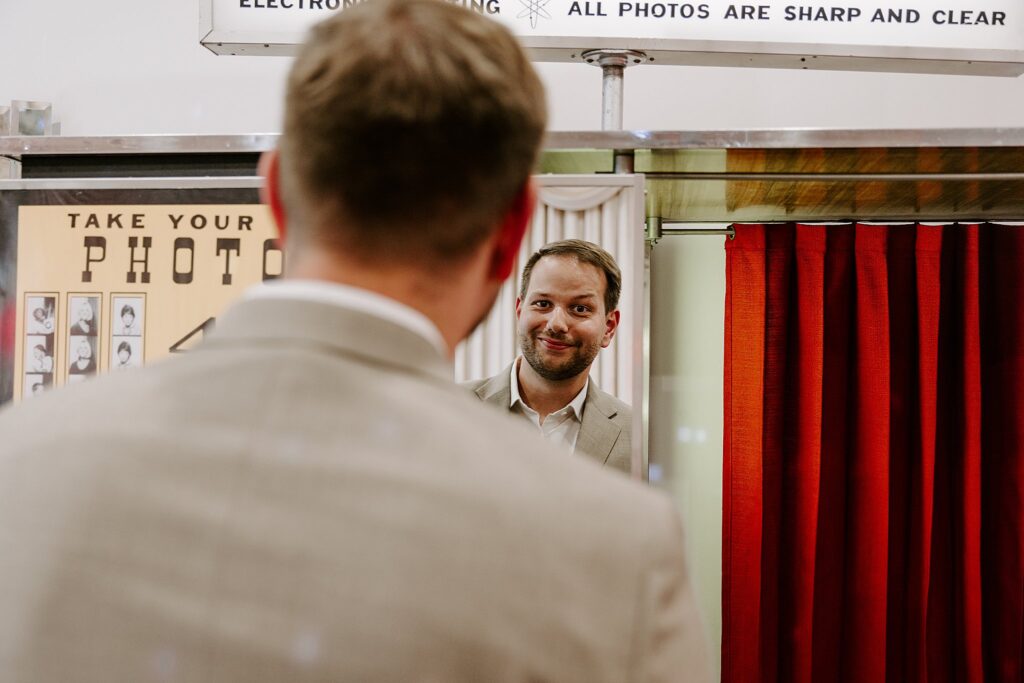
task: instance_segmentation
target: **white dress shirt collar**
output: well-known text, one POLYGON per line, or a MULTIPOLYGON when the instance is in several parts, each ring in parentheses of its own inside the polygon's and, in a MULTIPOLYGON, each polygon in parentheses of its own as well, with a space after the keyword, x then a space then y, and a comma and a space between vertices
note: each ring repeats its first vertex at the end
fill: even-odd
MULTIPOLYGON (((518 370, 519 364, 523 361, 523 357, 519 356, 512 365, 510 380, 510 409, 515 408, 517 403, 521 403, 524 407, 529 408, 522 398, 519 390, 518 375, 518 370)), ((583 409, 589 385, 589 376, 580 391, 567 405, 572 411, 576 419, 581 421, 583 409)))
POLYGON ((535 426, 549 442, 567 448, 570 452, 574 452, 582 425, 582 414, 589 385, 589 377, 581 390, 570 403, 546 416, 542 423, 539 413, 527 405, 522 399, 519 389, 517 368, 522 361, 521 356, 513 363, 510 379, 510 411, 521 416, 535 426))

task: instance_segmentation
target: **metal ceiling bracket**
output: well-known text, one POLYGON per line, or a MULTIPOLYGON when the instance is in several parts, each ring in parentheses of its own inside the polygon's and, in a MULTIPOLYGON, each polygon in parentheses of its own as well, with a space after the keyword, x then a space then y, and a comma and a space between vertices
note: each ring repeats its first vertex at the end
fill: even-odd
POLYGON ((648 216, 646 220, 645 241, 652 246, 656 245, 663 235, 662 234, 662 218, 657 216, 648 216))

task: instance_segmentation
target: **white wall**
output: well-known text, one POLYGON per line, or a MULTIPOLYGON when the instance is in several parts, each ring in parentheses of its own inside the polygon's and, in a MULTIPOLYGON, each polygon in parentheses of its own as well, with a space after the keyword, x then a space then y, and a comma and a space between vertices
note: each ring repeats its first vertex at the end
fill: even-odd
MULTIPOLYGON (((262 133, 279 131, 281 93, 289 59, 268 57, 218 57, 198 45, 198 0, 0 0, 0 103, 14 98, 52 101, 64 135, 104 135, 158 133, 262 133)), ((844 128, 999 127, 1024 125, 1024 79, 652 66, 627 69, 626 82, 625 128, 670 130, 772 127, 835 127, 844 128)), ((539 68, 549 87, 553 130, 587 130, 600 128, 600 70, 583 64, 543 64, 539 68)))
POLYGON ((55 119, 62 121, 62 135, 105 135, 159 133, 202 133, 219 134, 278 132, 284 79, 290 59, 284 58, 218 57, 198 44, 198 0, 0 0, 0 103, 12 99, 36 99, 53 102, 55 119))
POLYGON ((669 236, 653 247, 651 257, 650 462, 660 470, 659 484, 673 495, 684 518, 690 572, 710 640, 715 662, 719 661, 722 625, 721 606, 723 467, 723 404, 725 280, 725 236, 669 236))

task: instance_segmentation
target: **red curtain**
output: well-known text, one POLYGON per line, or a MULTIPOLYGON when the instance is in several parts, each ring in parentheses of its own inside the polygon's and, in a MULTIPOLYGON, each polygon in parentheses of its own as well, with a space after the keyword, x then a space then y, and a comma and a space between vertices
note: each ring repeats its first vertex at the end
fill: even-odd
POLYGON ((1024 633, 1024 228, 992 225, 775 225, 737 225, 735 239, 727 241, 722 680, 726 683, 1021 681, 1024 633))

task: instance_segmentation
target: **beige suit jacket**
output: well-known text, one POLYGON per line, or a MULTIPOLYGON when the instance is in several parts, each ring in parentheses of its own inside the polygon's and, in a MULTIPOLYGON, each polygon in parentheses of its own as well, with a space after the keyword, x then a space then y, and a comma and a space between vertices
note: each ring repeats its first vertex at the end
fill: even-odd
MULTIPOLYGON (((632 411, 629 406, 615 397, 602 391, 591 378, 589 383, 575 452, 589 456, 600 463, 629 474, 631 470, 632 411)), ((511 396, 510 381, 512 368, 510 364, 504 371, 490 378, 468 382, 463 385, 475 393, 479 399, 506 411, 510 410, 511 396)))
POLYGON ((35 397, 0 413, 0 677, 5 683, 280 682, 601 682, 705 680, 708 662, 684 562, 680 522, 668 499, 582 459, 558 457, 529 426, 508 420, 450 382, 450 367, 423 338, 385 320, 332 306, 297 300, 255 299, 231 308, 199 349, 142 370, 116 373, 35 397))

